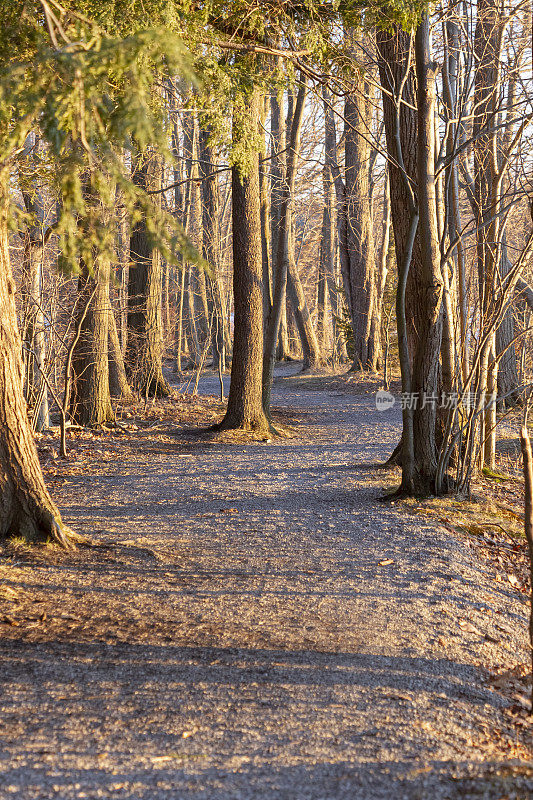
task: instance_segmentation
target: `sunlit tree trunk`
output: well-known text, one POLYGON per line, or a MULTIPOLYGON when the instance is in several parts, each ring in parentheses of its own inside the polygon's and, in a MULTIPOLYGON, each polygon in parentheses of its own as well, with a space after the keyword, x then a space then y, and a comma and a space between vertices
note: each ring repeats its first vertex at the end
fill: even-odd
POLYGON ((115 316, 112 307, 109 305, 108 316, 108 351, 109 373, 109 390, 112 397, 127 399, 132 398, 132 393, 127 380, 124 358, 122 353, 115 316))
POLYGON ((23 395, 21 344, 15 312, 15 285, 12 275, 9 253, 8 211, 9 207, 9 179, 8 172, 5 166, 0 174, 0 430, 0 537, 21 537, 27 541, 42 541, 51 540, 70 548, 70 531, 62 522, 61 517, 45 485, 23 395))
MULTIPOLYGON (((476 58, 473 125, 474 179, 478 271, 481 314, 481 330, 488 334, 492 321, 495 282, 501 254, 501 181, 499 177, 497 119, 499 101, 501 34, 501 8, 497 0, 479 0, 477 7, 477 18, 474 42, 474 51, 476 58)), ((496 404, 490 402, 496 391, 497 374, 496 351, 496 332, 491 330, 486 383, 479 384, 478 391, 480 395, 486 394, 489 404, 483 418, 484 423, 481 427, 481 440, 483 444, 483 462, 493 470, 495 466, 495 446, 496 404)))
POLYGON ((40 225, 32 225, 27 233, 24 243, 23 260, 23 270, 27 279, 28 299, 28 309, 25 334, 25 341, 26 357, 29 361, 27 396, 31 401, 33 406, 33 426, 36 431, 40 431, 49 426, 49 416, 48 391, 43 374, 45 367, 46 341, 46 333, 42 286, 43 278, 43 231, 40 225))
POLYGON ((334 238, 332 198, 332 186, 330 170, 326 162, 322 170, 323 199, 324 205, 322 215, 318 274, 317 297, 317 334, 322 352, 326 352, 328 331, 327 326, 328 294, 327 288, 328 284, 328 275, 332 275, 334 268, 334 238))
MULTIPOLYGON (((44 376, 47 336, 43 303, 43 266, 45 237, 50 231, 45 228, 43 201, 37 184, 28 186, 24 173, 19 171, 22 195, 26 212, 34 217, 28 228, 23 242, 23 273, 28 295, 27 316, 25 331, 25 356, 28 362, 26 395, 33 407, 33 427, 37 432, 49 426, 48 388, 44 376)), ((28 167, 35 166, 35 157, 32 150, 38 146, 34 136, 30 135, 27 145, 31 148, 32 152, 28 157, 28 167)))
MULTIPOLYGON (((264 329, 266 333, 267 322, 271 313, 273 292, 272 286, 271 245, 270 208, 270 191, 269 168, 270 162, 261 157, 259 167, 261 220, 262 269, 263 281, 263 321, 264 329)), ((266 94, 261 103, 261 113, 259 135, 264 143, 264 133, 267 114, 270 106, 270 97, 266 94)), ((265 156, 264 150, 260 155, 265 156)))
POLYGON ((383 103, 387 149, 391 157, 389 164, 392 219, 398 263, 403 263, 413 229, 412 203, 409 198, 409 185, 419 188, 416 203, 420 210, 420 231, 414 240, 408 275, 405 302, 405 342, 411 367, 410 385, 403 389, 413 396, 412 431, 406 431, 406 420, 404 416, 403 448, 413 452, 412 468, 404 462, 402 488, 409 493, 433 491, 437 465, 435 433, 436 421, 436 403, 423 399, 436 395, 442 324, 441 305, 442 295, 435 193, 434 113, 435 91, 434 69, 430 59, 428 23, 426 17, 418 27, 416 35, 416 63, 419 92, 417 96, 409 35, 396 27, 391 31, 377 31, 380 76, 383 87, 383 103), (399 93, 404 100, 398 108, 397 102, 399 93))
POLYGON ((72 362, 72 390, 70 398, 70 411, 72 419, 78 424, 91 427, 107 423, 114 419, 109 388, 108 344, 110 307, 109 292, 109 260, 98 256, 91 275, 84 265, 78 282, 78 293, 76 314, 81 324, 79 337, 74 348, 72 362))
MULTIPOLYGON (((496 352, 499 357, 497 381, 498 394, 502 399, 503 406, 511 406, 517 402, 520 392, 517 360, 514 341, 515 337, 515 314, 513 305, 509 305, 504 317, 496 332, 496 352)), ((500 261, 500 273, 502 280, 507 276, 512 266, 508 258, 506 237, 504 233, 502 240, 502 253, 500 261)))
MULTIPOLYGON (((226 413, 221 425, 223 429, 263 430, 268 428, 268 422, 263 412, 262 399, 263 316, 262 305, 262 270, 259 174, 259 155, 255 151, 249 158, 248 169, 244 173, 235 165, 232 170, 233 281, 234 305, 234 338, 230 388, 226 413)), ((238 115, 249 113, 251 129, 258 130, 260 93, 255 89, 247 98, 247 112, 240 106, 234 110, 233 133, 236 145, 242 135, 242 121, 238 115)))
MULTIPOLYGON (((418 138, 417 161, 420 247, 421 255, 419 278, 423 295, 423 304, 418 313, 418 341, 413 360, 413 389, 417 394, 421 412, 426 398, 436 396, 438 388, 439 355, 441 350, 443 279, 441 274, 435 174, 435 143, 436 65, 431 59, 430 27, 429 16, 425 15, 418 26, 415 39, 415 51, 418 92, 418 138)), ((422 491, 433 490, 437 467, 435 435, 436 417, 436 402, 426 402, 428 411, 414 414, 415 462, 419 487, 422 491)))

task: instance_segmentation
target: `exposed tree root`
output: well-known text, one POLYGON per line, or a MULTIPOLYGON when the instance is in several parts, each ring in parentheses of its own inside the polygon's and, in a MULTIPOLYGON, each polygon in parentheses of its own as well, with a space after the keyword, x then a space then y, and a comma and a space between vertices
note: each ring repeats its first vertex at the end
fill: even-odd
POLYGON ((221 422, 212 426, 207 430, 218 431, 240 431, 258 434, 271 432, 272 427, 265 417, 239 421, 224 417, 221 422))
POLYGON ((76 550, 76 545, 85 541, 83 537, 76 534, 49 510, 43 510, 39 515, 38 519, 32 518, 25 514, 21 515, 11 526, 6 538, 13 539, 19 539, 28 544, 53 543, 66 550, 76 550))

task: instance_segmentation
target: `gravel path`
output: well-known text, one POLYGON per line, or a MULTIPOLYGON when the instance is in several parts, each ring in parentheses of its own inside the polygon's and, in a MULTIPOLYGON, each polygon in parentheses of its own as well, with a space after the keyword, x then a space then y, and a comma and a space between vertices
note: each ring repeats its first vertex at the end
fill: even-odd
MULTIPOLYGON (((113 538, 125 545, 113 562, 18 565, 18 585, 30 593, 54 590, 73 622, 73 633, 14 636, 1 642, 0 798, 138 798, 144 800, 357 800, 532 797, 532 778, 513 779, 514 794, 505 795, 486 763, 502 764, 507 744, 492 735, 508 726, 503 699, 485 683, 483 667, 526 658, 526 608, 514 593, 495 583, 465 543, 395 506, 376 501, 390 477, 370 465, 388 455, 399 434, 398 412, 377 413, 372 397, 308 390, 282 378, 292 370, 286 367, 275 384, 274 404, 294 409, 304 423, 296 438, 254 444, 156 447, 147 465, 143 459, 119 461, 95 477, 80 476, 61 500, 64 515, 78 531, 103 529, 102 540, 113 538), (107 621, 107 634, 94 642, 90 625, 107 621), (114 633, 113 618, 119 610, 123 625, 114 633)), ((217 393, 216 380, 205 378, 201 391, 217 393)))

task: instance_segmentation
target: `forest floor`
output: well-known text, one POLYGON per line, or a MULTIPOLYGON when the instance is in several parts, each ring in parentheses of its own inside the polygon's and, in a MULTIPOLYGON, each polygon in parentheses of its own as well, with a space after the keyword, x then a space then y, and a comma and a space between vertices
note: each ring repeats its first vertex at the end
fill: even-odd
MULTIPOLYGON (((1 701, 0 722, 0 798, 125 798, 145 800, 432 800, 527 798, 533 796, 532 726, 525 713, 528 661, 525 556, 515 533, 464 520, 471 511, 449 501, 442 503, 383 503, 379 497, 399 480, 397 473, 377 469, 399 439, 400 410, 376 411, 372 381, 352 381, 342 377, 295 375, 297 364, 278 369, 273 395, 280 423, 293 429, 291 436, 251 441, 225 435, 199 435, 190 428, 218 419, 222 406, 214 397, 191 398, 181 395, 154 406, 123 408, 119 427, 106 433, 72 432, 69 461, 57 459, 57 434, 40 437, 40 451, 48 480, 66 521, 94 543, 67 554, 52 548, 5 547, 0 564, 1 701)), ((208 374, 199 384, 203 395, 217 395, 217 380, 208 374)), ((511 516, 520 514, 512 499, 505 500, 511 516)))

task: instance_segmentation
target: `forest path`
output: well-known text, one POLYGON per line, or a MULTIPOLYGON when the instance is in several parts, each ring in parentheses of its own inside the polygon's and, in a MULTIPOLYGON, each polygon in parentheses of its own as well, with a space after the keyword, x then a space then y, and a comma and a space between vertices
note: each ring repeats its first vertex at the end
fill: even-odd
MULTIPOLYGON (((12 564, 11 583, 34 597, 54 596, 58 615, 13 629, 1 643, 3 693, 0 717, 0 798, 126 798, 148 800, 434 800, 470 797, 501 798, 504 789, 486 768, 504 763, 511 743, 492 734, 509 728, 502 698, 484 682, 484 667, 516 659, 525 659, 526 609, 513 592, 495 583, 465 543, 396 505, 384 505, 377 500, 391 477, 369 465, 388 456, 399 435, 400 412, 377 413, 373 396, 308 390, 314 382, 283 367, 274 386, 274 404, 293 409, 302 422, 294 438, 242 444, 172 442, 128 458, 117 458, 95 475, 74 477, 59 499, 65 518, 77 529, 120 544, 53 563, 12 564)), ((218 392, 216 378, 203 378, 201 391, 218 392)), ((532 796, 533 780, 523 777, 523 798, 532 796)))

